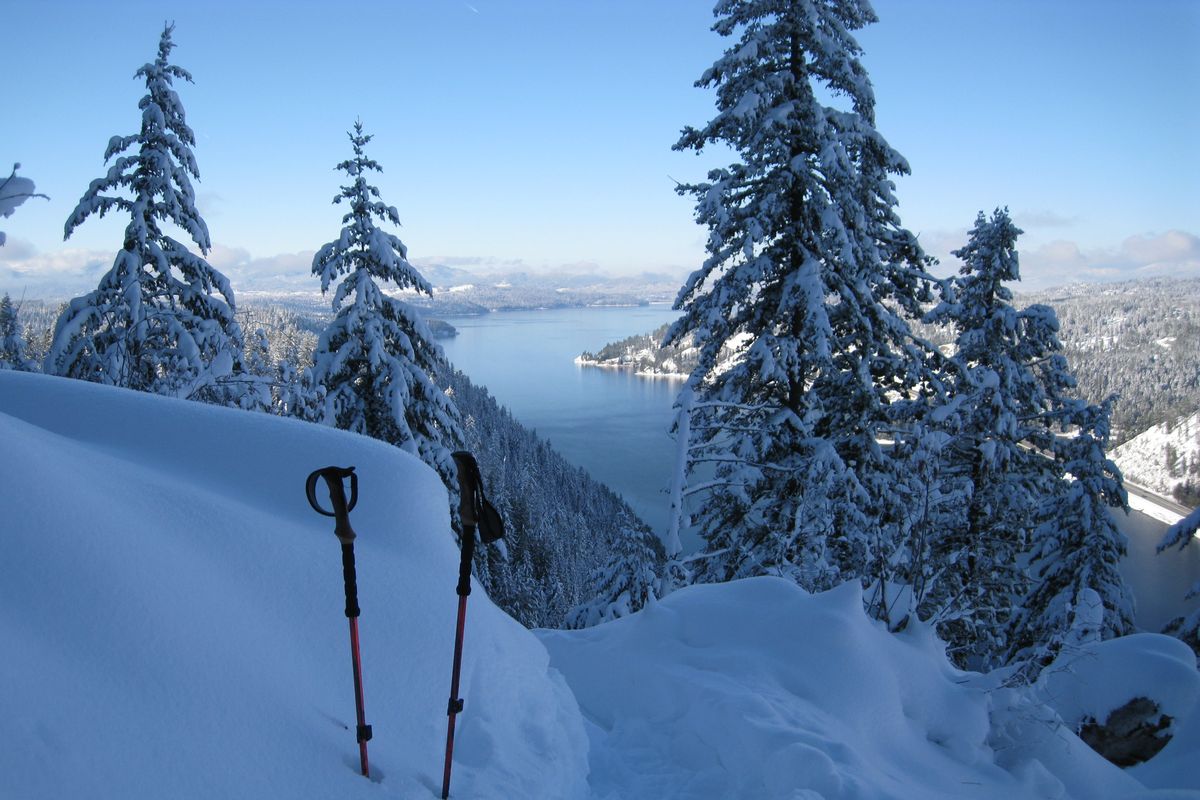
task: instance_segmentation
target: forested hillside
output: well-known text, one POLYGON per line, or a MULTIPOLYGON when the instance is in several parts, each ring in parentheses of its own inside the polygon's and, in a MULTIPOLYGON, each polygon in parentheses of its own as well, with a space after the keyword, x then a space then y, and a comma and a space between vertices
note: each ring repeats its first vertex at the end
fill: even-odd
MULTIPOLYGON (((479 548, 476 552, 476 574, 494 601, 527 627, 562 627, 568 610, 593 598, 593 575, 613 554, 615 546, 627 536, 644 543, 650 553, 660 554, 661 548, 646 526, 616 494, 564 459, 535 433, 524 427, 483 388, 473 385, 467 376, 457 371, 438 380, 452 399, 462 419, 466 447, 477 456, 488 497, 501 512, 508 526, 505 548, 479 548)), ((246 334, 247 368, 257 377, 270 382, 277 397, 289 372, 310 357, 330 316, 301 303, 287 307, 260 299, 239 305, 238 320, 246 334), (280 365, 290 365, 281 376, 280 365)), ((28 300, 19 306, 19 322, 24 331, 27 359, 39 363, 46 353, 59 306, 28 300)))
POLYGON ((1162 423, 1154 426, 1113 450, 1111 456, 1121 469, 1126 479, 1147 487, 1160 494, 1171 497, 1181 504, 1192 507, 1200 506, 1200 412, 1171 423, 1162 423))
POLYGON ((1105 285, 1078 285, 1042 293, 1017 295, 1017 304, 1045 303, 1058 311, 1065 353, 1078 381, 1080 394, 1093 403, 1114 392, 1120 396, 1113 413, 1113 442, 1118 445, 1160 423, 1171 423, 1200 409, 1200 279, 1154 279, 1105 285))
POLYGON ((661 547, 647 527, 620 498, 581 469, 570 465, 545 441, 515 420, 484 388, 473 385, 465 375, 455 369, 448 383, 463 419, 467 448, 477 456, 488 496, 510 526, 506 549, 482 548, 476 551, 476 575, 485 586, 491 599, 528 627, 562 627, 568 610, 593 598, 593 573, 602 568, 627 538, 645 543, 645 550, 662 562, 661 547))
POLYGON ((686 377, 697 364, 698 350, 690 344, 685 347, 671 345, 663 346, 662 342, 669 326, 665 324, 647 334, 637 334, 606 345, 596 352, 585 351, 578 357, 577 362, 584 365, 611 368, 631 369, 640 375, 654 375, 686 377))

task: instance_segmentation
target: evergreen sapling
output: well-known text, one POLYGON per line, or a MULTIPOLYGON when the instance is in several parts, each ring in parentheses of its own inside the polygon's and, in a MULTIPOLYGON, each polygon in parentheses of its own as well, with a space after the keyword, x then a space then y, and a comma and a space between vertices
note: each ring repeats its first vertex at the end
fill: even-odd
POLYGON ((318 421, 391 443, 419 457, 436 470, 454 494, 457 489, 456 471, 450 454, 462 443, 458 410, 434 379, 447 365, 424 320, 411 306, 384 293, 380 284, 432 294, 431 286, 407 260, 407 249, 399 238, 378 228, 376 220, 400 226, 397 209, 382 202, 379 190, 367 181, 369 171, 382 171, 379 164, 365 155, 365 148, 372 138, 357 120, 349 137, 354 156, 336 166, 351 178, 332 202, 348 204, 340 236, 319 249, 312 262, 312 273, 320 278, 322 294, 336 284, 331 305, 337 316, 319 337, 311 373, 311 385, 324 387, 323 407, 316 409, 318 421))
POLYGON ((129 215, 122 248, 95 291, 72 300, 57 322, 44 370, 49 373, 162 394, 226 404, 236 403, 237 388, 224 380, 241 370, 242 334, 234 314, 234 296, 226 277, 164 230, 163 224, 177 225, 205 255, 211 247, 208 229, 197 208, 191 180, 199 175, 192 149, 196 142, 173 84, 175 79, 191 82, 190 73, 170 61, 173 25, 166 25, 161 35, 156 59, 137 70, 135 77, 144 79, 148 93, 140 100, 141 127, 138 133, 109 139, 104 161, 114 160, 104 176, 93 181, 66 222, 64 239, 88 218, 119 211, 129 215))

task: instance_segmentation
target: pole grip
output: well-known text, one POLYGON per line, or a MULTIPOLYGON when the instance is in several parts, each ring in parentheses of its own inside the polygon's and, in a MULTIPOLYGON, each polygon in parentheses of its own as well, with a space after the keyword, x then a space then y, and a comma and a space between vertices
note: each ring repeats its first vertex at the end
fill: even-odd
POLYGON ((460 569, 456 593, 461 597, 466 597, 471 593, 470 580, 471 568, 475 543, 476 530, 479 520, 479 489, 480 478, 477 462, 471 453, 464 451, 457 451, 451 454, 456 466, 460 490, 460 496, 458 509, 463 528, 460 556, 460 569))
POLYGON ((357 598, 356 572, 353 545, 352 541, 344 541, 341 546, 344 583, 346 603, 345 614, 347 618, 356 618, 361 614, 357 598))
POLYGON ((465 451, 457 451, 451 454, 457 469, 457 473, 460 489, 460 499, 458 509, 464 527, 469 527, 473 530, 479 522, 477 494, 479 490, 480 479, 478 465, 472 454, 465 451))
POLYGON ((349 522, 349 513, 357 504, 358 494, 357 477, 353 466, 345 468, 332 466, 313 471, 306 480, 306 494, 311 507, 322 515, 335 518, 335 536, 344 543, 353 541, 355 534, 349 522), (322 507, 316 497, 316 486, 318 479, 325 479, 333 509, 329 512, 322 507), (350 497, 347 499, 343 482, 346 477, 350 477, 350 497))
POLYGON ((460 566, 458 582, 455 592, 461 597, 465 597, 471 594, 471 586, 470 582, 476 531, 475 525, 464 525, 463 538, 460 554, 460 566))

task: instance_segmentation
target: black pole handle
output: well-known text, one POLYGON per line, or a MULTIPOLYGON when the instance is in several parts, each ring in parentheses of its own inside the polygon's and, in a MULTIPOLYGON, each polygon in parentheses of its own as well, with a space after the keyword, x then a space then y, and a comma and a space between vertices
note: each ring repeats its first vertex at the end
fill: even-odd
POLYGON ((352 542, 356 535, 349 522, 349 513, 357 504, 358 491, 357 478, 353 466, 345 468, 332 466, 316 470, 309 475, 306 482, 306 496, 312 508, 322 515, 335 518, 335 535, 345 544, 352 542), (316 496, 316 484, 319 477, 325 480, 333 510, 328 512, 320 504, 316 496), (347 502, 344 483, 346 477, 350 477, 350 497, 347 502))
POLYGON ((456 464, 460 488, 460 500, 458 509, 463 526, 459 576, 456 592, 460 597, 467 597, 471 591, 470 581, 471 567, 475 545, 476 528, 479 520, 480 480, 478 466, 473 456, 467 451, 456 451, 451 455, 456 464))
POLYGON ((360 616, 360 608, 358 604, 355 561, 352 542, 343 542, 341 546, 346 605, 345 610, 346 617, 351 619, 360 616))
POLYGON ((481 478, 477 462, 471 453, 466 451, 457 451, 451 454, 455 463, 460 489, 459 513, 464 525, 474 528, 479 522, 479 510, 481 498, 481 478))

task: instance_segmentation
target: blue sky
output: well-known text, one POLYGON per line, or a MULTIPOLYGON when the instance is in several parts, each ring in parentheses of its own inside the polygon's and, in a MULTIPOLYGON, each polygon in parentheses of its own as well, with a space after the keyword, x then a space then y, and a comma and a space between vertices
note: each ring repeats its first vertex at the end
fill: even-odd
MULTIPOLYGON (((352 4, 210 0, 205 3, 6 0, 0 11, 7 42, 0 52, 0 107, 5 108, 1 154, 52 199, 28 201, 0 223, 10 240, 0 251, 0 291, 36 296, 47 286, 90 289, 119 246, 123 220, 89 220, 64 244, 61 226, 90 181, 104 173, 103 152, 110 135, 136 132, 143 86, 132 73, 153 56, 164 19, 176 22, 174 62, 191 71, 196 83, 176 86, 198 138, 199 202, 215 244, 210 260, 238 285, 268 285, 273 274, 306 274, 312 251, 338 235, 342 209, 330 204, 341 180, 332 167, 350 153, 345 132, 359 116, 375 138, 369 151, 386 169, 376 183, 404 222, 399 232, 415 262, 552 271, 593 267, 607 273, 666 272, 682 277, 703 259, 704 231, 693 222, 692 202, 673 193, 673 180, 696 180, 726 156, 671 152, 681 126, 703 124, 713 113, 712 96, 692 84, 728 43, 711 31, 711 4, 702 0, 364 0, 352 4)), ((1026 233, 1021 242, 1026 287, 1159 273, 1200 275, 1200 154, 1200 4, 1190 0, 875 0, 880 21, 859 34, 876 93, 878 128, 911 163, 913 175, 897 181, 901 218, 939 258, 960 245, 977 212, 1006 204, 1026 233)))

